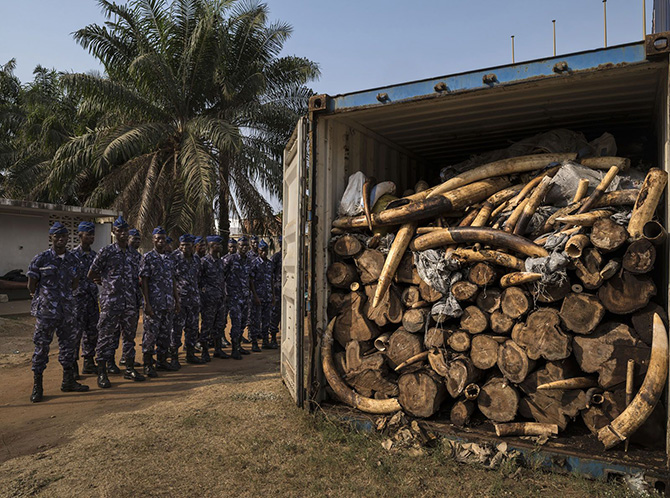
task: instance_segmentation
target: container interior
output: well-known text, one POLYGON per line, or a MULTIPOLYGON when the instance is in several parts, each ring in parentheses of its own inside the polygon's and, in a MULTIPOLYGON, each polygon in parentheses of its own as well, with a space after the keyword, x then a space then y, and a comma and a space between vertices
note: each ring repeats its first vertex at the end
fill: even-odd
MULTIPOLYGON (((462 161, 474 154, 507 147, 517 141, 551 129, 563 128, 582 133, 591 141, 607 131, 615 137, 619 156, 630 157, 633 167, 642 162, 668 170, 668 68, 667 61, 618 66, 606 66, 591 71, 528 81, 504 86, 377 106, 339 113, 315 115, 312 139, 314 185, 313 262, 314 274, 312 298, 313 322, 317 330, 324 330, 327 324, 326 306, 329 293, 326 270, 330 263, 329 243, 331 225, 337 214, 337 207, 351 174, 359 170, 380 180, 393 180, 401 193, 422 178, 433 185, 439 182, 439 172, 442 167, 462 161)), ((657 258, 661 276, 657 282, 659 294, 655 300, 667 308, 668 271, 666 254, 657 258)), ((667 221, 667 205, 664 214, 667 221)))

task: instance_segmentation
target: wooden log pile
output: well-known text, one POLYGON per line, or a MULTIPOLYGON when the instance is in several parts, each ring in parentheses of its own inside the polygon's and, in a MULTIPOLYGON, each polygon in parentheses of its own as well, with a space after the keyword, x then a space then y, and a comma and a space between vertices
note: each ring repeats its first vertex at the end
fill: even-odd
MULTIPOLYGON (((555 207, 544 202, 562 162, 575 160, 576 154, 538 154, 499 161, 469 170, 429 189, 424 181, 379 211, 367 203, 364 215, 336 219, 333 224, 332 259, 326 275, 331 286, 328 310, 334 342, 332 356, 340 379, 330 385, 341 400, 364 399, 358 406, 398 406, 414 417, 444 417, 459 427, 488 420, 496 424, 515 422, 512 429, 497 426, 500 434, 552 434, 565 430, 571 422, 580 420, 609 447, 613 444, 604 432, 624 416, 632 417, 647 445, 665 441, 663 422, 658 416, 656 384, 664 385, 667 372, 667 339, 657 330, 667 319, 664 307, 653 301, 664 278, 655 270, 657 255, 667 235, 655 215, 667 182, 667 174, 658 169, 649 170, 640 188, 607 191, 612 182, 629 167, 629 161, 619 157, 583 159, 581 165, 605 172, 600 183, 588 194, 588 181, 581 181, 566 206, 555 207), (633 391, 644 395, 648 406, 640 412, 637 405, 626 410, 626 378, 629 359, 634 361, 633 391), (431 250, 459 276, 453 281, 421 262, 422 253, 431 250), (378 229, 396 234, 389 247, 379 247, 378 229), (665 347, 665 364, 652 365, 653 351, 665 347), (342 393, 341 380, 355 393, 342 393), (458 312, 444 303, 457 303, 458 312)), ((383 413, 379 407, 367 411, 383 413)))

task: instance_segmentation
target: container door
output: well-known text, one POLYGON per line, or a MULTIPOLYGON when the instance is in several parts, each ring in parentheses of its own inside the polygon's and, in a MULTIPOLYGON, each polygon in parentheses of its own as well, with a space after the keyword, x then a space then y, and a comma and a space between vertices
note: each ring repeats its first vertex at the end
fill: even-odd
POLYGON ((284 151, 283 166, 283 238, 282 249, 283 253, 281 319, 281 376, 298 406, 303 406, 303 343, 305 316, 304 312, 305 306, 304 282, 305 278, 303 265, 305 246, 306 211, 305 207, 307 167, 307 132, 308 120, 301 117, 284 151))

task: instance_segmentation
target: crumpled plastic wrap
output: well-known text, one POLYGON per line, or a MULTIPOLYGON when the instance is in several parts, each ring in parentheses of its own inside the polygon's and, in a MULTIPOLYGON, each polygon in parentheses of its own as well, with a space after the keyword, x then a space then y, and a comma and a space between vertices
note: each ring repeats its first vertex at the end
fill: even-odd
POLYGON ((442 315, 453 318, 459 318, 463 313, 461 306, 451 293, 451 286, 455 283, 463 278, 463 274, 458 271, 459 265, 455 261, 444 259, 445 251, 441 250, 429 249, 424 251, 414 252, 414 263, 420 278, 425 282, 444 296, 444 298, 433 305, 431 313, 442 315))

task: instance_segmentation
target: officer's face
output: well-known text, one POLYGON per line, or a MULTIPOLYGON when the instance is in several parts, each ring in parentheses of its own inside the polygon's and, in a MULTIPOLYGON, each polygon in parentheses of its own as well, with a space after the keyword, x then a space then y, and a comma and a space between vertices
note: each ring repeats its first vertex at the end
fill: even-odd
POLYGON ((256 252, 258 252, 258 246, 259 242, 256 240, 252 240, 251 243, 251 248, 256 252))
POLYGON ((81 244, 89 246, 93 244, 95 239, 95 236, 93 232, 79 232, 79 236, 81 244))
POLYGON ((259 254, 262 258, 266 258, 268 253, 268 249, 266 248, 261 248, 263 249, 259 249, 259 254))
POLYGON ((128 241, 129 236, 128 232, 128 228, 125 228, 113 227, 113 233, 117 241, 117 242, 121 242, 122 244, 126 244, 128 241))
POLYGON ((68 234, 52 234, 50 237, 53 247, 56 253, 61 254, 65 252, 68 240, 68 234))
POLYGON ((166 241, 166 235, 164 234, 156 234, 154 235, 153 236, 153 244, 156 251, 160 254, 164 253, 166 249, 167 244, 166 241))
POLYGON ((249 250, 250 249, 249 244, 248 242, 243 242, 239 244, 239 251, 240 255, 245 256, 249 250))
POLYGON ((205 243, 201 243, 196 246, 197 250, 197 254, 201 257, 205 256, 207 252, 207 247, 205 243))
POLYGON ((181 242, 180 245, 180 249, 187 257, 191 257, 193 254, 193 244, 190 242, 181 242))
POLYGON ((138 250, 141 244, 141 237, 137 236, 132 236, 129 238, 129 242, 130 246, 138 250))
POLYGON ((228 250, 230 254, 233 254, 237 252, 237 245, 235 244, 229 244, 228 246, 228 250))
POLYGON ((210 242, 209 245, 210 252, 214 253, 215 254, 220 254, 220 253, 222 249, 221 244, 218 242, 210 242))

